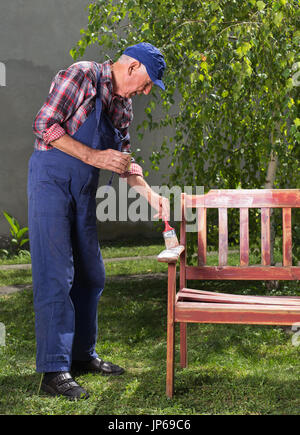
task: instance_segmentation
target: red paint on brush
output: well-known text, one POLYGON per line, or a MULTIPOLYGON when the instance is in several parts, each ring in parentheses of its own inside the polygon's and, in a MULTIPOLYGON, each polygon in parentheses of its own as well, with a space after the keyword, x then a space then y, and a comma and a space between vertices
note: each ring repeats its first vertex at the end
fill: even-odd
POLYGON ((172 228, 169 224, 167 220, 164 220, 165 224, 165 227, 164 232, 172 230, 174 230, 174 228, 172 228))

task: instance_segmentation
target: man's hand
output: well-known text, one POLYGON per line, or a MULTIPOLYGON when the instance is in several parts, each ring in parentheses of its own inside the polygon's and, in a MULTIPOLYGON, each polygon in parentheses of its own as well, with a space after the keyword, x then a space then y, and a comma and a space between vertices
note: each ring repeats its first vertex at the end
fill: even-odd
POLYGON ((170 218, 170 210, 169 199, 158 194, 151 190, 150 195, 148 201, 149 203, 158 213, 153 216, 155 218, 163 219, 164 220, 169 220, 170 218))
POLYGON ((89 164, 98 168, 113 171, 119 174, 125 173, 128 169, 130 162, 131 157, 130 154, 125 154, 121 152, 111 149, 105 150, 93 150, 93 151, 88 162, 89 164))

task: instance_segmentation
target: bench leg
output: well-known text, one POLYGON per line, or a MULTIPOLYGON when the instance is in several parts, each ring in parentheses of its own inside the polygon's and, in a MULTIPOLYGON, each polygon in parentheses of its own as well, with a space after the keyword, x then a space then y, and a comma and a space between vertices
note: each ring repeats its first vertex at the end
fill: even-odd
POLYGON ((180 323, 180 364, 181 368, 183 368, 187 367, 187 324, 185 323, 180 323))
POLYGON ((169 398, 173 398, 174 388, 174 358, 175 336, 175 324, 174 320, 175 308, 176 279, 176 264, 173 263, 168 265, 168 302, 167 325, 167 363, 166 390, 166 394, 169 398))
POLYGON ((166 392, 167 396, 171 398, 173 397, 174 389, 174 338, 175 326, 174 322, 172 323, 168 323, 167 338, 167 367, 166 388, 166 392))

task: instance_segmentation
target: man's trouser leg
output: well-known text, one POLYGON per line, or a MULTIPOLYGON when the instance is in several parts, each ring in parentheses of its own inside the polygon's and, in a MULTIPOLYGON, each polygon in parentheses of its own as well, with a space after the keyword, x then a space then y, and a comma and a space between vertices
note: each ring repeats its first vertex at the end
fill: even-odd
POLYGON ((95 350, 97 335, 97 312, 98 302, 104 287, 105 277, 105 270, 99 246, 97 234, 96 221, 95 182, 90 179, 83 188, 77 202, 79 205, 79 212, 76 216, 73 228, 73 251, 75 271, 74 283, 70 293, 75 309, 75 335, 73 345, 73 360, 87 361, 98 356, 95 350))
POLYGON ((34 153, 30 163, 28 188, 29 206, 29 230, 32 265, 37 348, 37 372, 67 371, 71 368, 73 341, 76 358, 83 359, 94 356, 97 328, 97 304, 104 285, 104 268, 97 240, 95 230, 95 219, 93 232, 90 227, 85 227, 84 213, 78 217, 77 213, 78 209, 84 210, 87 201, 91 201, 90 195, 81 196, 87 177, 80 177, 77 169, 72 166, 73 174, 70 168, 58 167, 62 162, 60 153, 55 160, 56 154, 50 150, 51 156, 44 157, 50 151, 34 153), (88 269, 94 271, 91 276, 85 273, 88 269), (71 181, 76 178, 76 185, 71 181), (80 250, 87 248, 85 252, 80 250))

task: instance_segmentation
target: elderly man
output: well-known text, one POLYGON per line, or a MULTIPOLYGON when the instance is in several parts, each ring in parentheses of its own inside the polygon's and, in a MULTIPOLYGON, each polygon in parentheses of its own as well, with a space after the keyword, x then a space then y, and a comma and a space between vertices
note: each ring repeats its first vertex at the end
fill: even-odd
POLYGON ((156 210, 158 217, 168 217, 169 202, 152 191, 143 178, 142 168, 130 158, 130 140, 128 128, 133 116, 131 97, 137 94, 149 94, 154 83, 163 89, 162 77, 166 65, 163 56, 158 49, 148 43, 141 43, 127 48, 117 62, 107 61, 101 64, 94 62, 79 62, 58 73, 54 79, 47 99, 35 119, 33 127, 36 137, 35 148, 29 163, 28 191, 29 213, 29 230, 33 281, 37 350, 36 361, 37 371, 43 373, 42 389, 53 395, 62 395, 72 399, 88 397, 88 393, 73 379, 70 373, 71 368, 111 375, 121 375, 125 370, 110 362, 106 362, 98 356, 95 350, 97 331, 97 305, 104 287, 105 271, 97 237, 95 195, 98 185, 99 168, 115 172, 126 178, 129 185, 139 190, 156 210))

